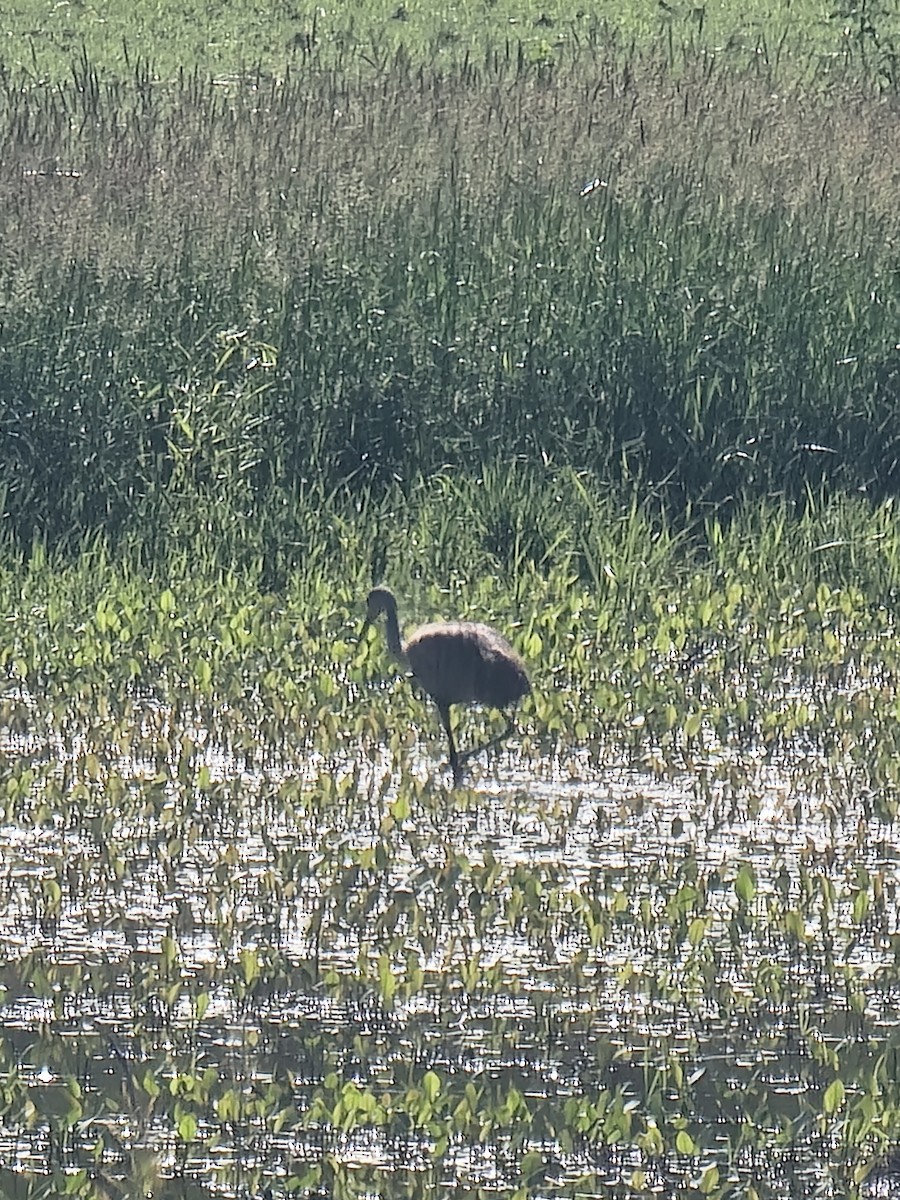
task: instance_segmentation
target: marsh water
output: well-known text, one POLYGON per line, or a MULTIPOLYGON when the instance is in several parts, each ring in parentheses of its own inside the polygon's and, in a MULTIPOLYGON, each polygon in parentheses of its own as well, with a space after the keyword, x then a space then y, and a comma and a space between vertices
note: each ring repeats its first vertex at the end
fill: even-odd
MULTIPOLYGON (((408 745, 401 766, 371 745, 351 757, 224 750, 196 724, 166 728, 167 754, 148 757, 10 730, 3 743, 0 890, 5 1104, 0 1136, 5 1178, 96 1180, 154 1195, 358 1194, 392 1196, 440 1193, 623 1194, 634 1188, 679 1196, 703 1185, 762 1195, 839 1194, 851 1151, 824 1096, 835 1076, 863 1081, 896 1037, 900 1013, 896 829, 872 816, 870 779, 807 748, 785 753, 718 751, 667 765, 650 748, 641 761, 621 762, 612 751, 526 758, 516 742, 490 760, 475 758, 465 787, 451 788, 429 739, 408 745)), ((871 1194, 890 1194, 889 1162, 868 1177, 871 1194)))

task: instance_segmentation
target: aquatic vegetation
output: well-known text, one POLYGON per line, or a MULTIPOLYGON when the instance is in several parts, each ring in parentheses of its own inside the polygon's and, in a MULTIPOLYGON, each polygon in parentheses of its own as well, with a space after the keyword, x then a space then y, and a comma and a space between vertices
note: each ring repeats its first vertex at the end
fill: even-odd
MULTIPOLYGON (((605 523, 600 592, 581 553, 573 499, 567 558, 548 570, 519 561, 453 587, 453 611, 496 615, 530 662, 536 694, 523 705, 521 738, 497 759, 474 760, 471 787, 448 788, 440 770, 441 729, 422 725, 420 703, 367 642, 357 642, 360 587, 374 528, 387 536, 428 507, 421 496, 412 513, 372 513, 340 577, 312 569, 282 594, 260 594, 253 577, 182 569, 165 580, 96 551, 71 564, 38 555, 4 572, 2 820, 0 1114, 17 1147, 5 1177, 23 1195, 128 1194, 130 1183, 290 1195, 315 1187, 347 1194, 423 1195, 440 1180, 451 1190, 534 1187, 780 1197, 828 1184, 850 1193, 890 1160, 900 1127, 894 1062, 900 979, 895 898, 898 644, 892 610, 897 541, 889 508, 873 514, 858 500, 785 521, 775 508, 756 526, 711 527, 705 545, 648 537, 645 511, 605 523), (655 555, 652 571, 627 555, 638 545, 655 555)), ((446 603, 431 587, 427 545, 397 584, 423 619, 446 603)), ((432 502, 452 537, 480 542, 436 480, 432 502)), ((605 501, 578 489, 588 522, 605 501)))

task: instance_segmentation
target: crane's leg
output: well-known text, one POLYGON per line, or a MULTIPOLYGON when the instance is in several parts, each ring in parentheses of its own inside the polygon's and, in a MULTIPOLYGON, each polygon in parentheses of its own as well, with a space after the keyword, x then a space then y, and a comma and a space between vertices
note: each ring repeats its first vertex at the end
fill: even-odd
POLYGON ((478 754, 492 749, 504 741, 513 731, 515 724, 513 715, 503 710, 499 710, 506 719, 506 725, 503 731, 492 738, 482 745, 470 749, 464 752, 459 758, 464 761, 473 755, 478 754))
POLYGON ((437 704, 442 723, 447 734, 449 746, 449 760, 454 779, 454 784, 459 784, 462 776, 460 759, 453 736, 449 704, 437 704))

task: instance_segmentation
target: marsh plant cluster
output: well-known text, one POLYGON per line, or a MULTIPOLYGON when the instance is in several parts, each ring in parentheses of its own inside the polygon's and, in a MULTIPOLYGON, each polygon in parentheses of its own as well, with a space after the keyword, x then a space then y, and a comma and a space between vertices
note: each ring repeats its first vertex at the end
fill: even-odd
POLYGON ((515 464, 550 473, 566 466, 673 510, 844 492, 882 499, 895 493, 899 468, 896 162, 900 156, 896 92, 879 92, 838 68, 811 94, 756 53, 747 62, 701 50, 624 49, 605 39, 565 53, 552 66, 499 50, 449 68, 427 67, 398 51, 377 69, 337 72, 306 64, 280 82, 257 76, 221 83, 191 74, 165 86, 140 66, 124 81, 105 81, 85 60, 68 82, 38 87, 9 76, 0 95, 4 142, 3 363, 0 473, 7 535, 27 550, 35 534, 54 547, 98 530, 106 539, 139 539, 154 559, 164 559, 171 538, 192 540, 208 529, 229 564, 243 544, 307 547, 296 535, 297 508, 348 510, 445 469, 468 478, 515 464), (581 184, 600 175, 606 185, 579 199, 581 184))
MULTIPOLYGON (((63 76, 19 65, 0 70, 0 681, 0 1193, 18 1197, 567 1195, 776 1198, 891 1194, 900 1143, 900 937, 898 899, 900 533, 894 513, 900 444, 900 302, 896 173, 900 144, 892 16, 872 6, 792 40, 706 29, 695 8, 635 37, 548 11, 528 15, 528 36, 403 38, 425 20, 411 4, 381 41, 316 17, 281 72, 97 66, 85 52, 63 76), (482 619, 503 630, 527 660, 534 687, 506 751, 473 760, 464 786, 450 787, 436 715, 360 628, 368 586, 388 578, 412 618, 482 619)), ((459 714, 469 745, 496 730, 488 711, 459 714)))

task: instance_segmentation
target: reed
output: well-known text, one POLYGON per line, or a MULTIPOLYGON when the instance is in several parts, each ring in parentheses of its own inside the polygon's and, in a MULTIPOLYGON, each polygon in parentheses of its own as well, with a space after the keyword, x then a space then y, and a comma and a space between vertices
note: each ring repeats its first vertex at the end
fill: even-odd
POLYGON ((360 79, 310 66, 287 79, 217 87, 192 74, 164 87, 141 75, 107 84, 86 63, 73 81, 53 89, 7 87, 0 100, 10 135, 3 187, 4 412, 0 428, 0 481, 9 535, 25 547, 37 536, 59 545, 94 534, 145 539, 150 548, 208 524, 214 537, 248 523, 260 543, 285 538, 279 519, 309 487, 345 497, 348 511, 400 482, 407 494, 438 469, 475 477, 498 461, 573 468, 628 491, 653 492, 673 514, 777 496, 802 504, 810 493, 893 495, 897 479, 897 291, 892 285, 897 218, 890 173, 897 137, 890 98, 854 86, 813 94, 753 60, 738 70, 698 53, 673 66, 652 51, 601 51, 594 42, 553 67, 492 57, 449 70, 418 66, 399 53, 360 79), (597 173, 610 184, 579 200, 579 185, 597 173), (49 162, 80 177, 27 174, 49 162))

